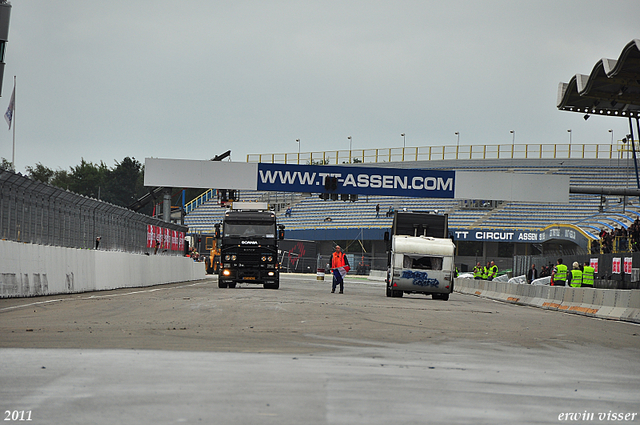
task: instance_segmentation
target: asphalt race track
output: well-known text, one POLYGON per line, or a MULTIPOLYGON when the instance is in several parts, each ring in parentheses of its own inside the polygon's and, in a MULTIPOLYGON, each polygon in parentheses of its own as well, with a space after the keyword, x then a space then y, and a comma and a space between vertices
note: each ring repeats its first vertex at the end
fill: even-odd
POLYGON ((283 275, 279 291, 244 284, 234 289, 218 289, 216 278, 155 287, 47 297, 0 300, 0 405, 5 423, 60 424, 386 424, 471 424, 640 423, 640 326, 629 323, 610 321, 491 301, 468 295, 453 294, 448 302, 434 300, 421 294, 388 299, 381 284, 353 277, 346 279, 345 294, 330 294, 330 281, 317 281, 315 275, 283 275))

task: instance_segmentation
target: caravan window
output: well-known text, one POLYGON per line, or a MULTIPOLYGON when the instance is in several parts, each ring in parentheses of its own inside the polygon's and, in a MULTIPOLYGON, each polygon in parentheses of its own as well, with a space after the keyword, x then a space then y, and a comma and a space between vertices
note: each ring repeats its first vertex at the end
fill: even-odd
POLYGON ((412 256, 405 254, 403 264, 403 268, 413 269, 430 270, 442 270, 443 262, 443 257, 419 256, 412 256))

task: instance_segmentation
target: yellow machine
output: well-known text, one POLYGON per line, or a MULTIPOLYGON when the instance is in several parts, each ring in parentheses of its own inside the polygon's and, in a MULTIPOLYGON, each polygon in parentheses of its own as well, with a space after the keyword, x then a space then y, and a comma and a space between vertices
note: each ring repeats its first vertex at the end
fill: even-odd
POLYGON ((218 241, 215 236, 205 236, 205 246, 209 251, 209 256, 205 257, 206 273, 209 274, 218 274, 220 267, 220 249, 218 241))

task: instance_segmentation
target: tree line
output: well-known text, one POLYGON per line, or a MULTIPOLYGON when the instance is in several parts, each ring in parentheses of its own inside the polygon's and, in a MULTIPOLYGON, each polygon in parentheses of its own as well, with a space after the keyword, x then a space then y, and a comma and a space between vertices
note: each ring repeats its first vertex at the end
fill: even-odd
MULTIPOLYGON (((67 170, 62 169, 54 170, 40 163, 25 167, 27 177, 31 179, 67 190, 78 194, 108 202, 123 207, 127 207, 147 193, 151 188, 144 187, 144 165, 134 158, 126 157, 121 161, 115 161, 114 167, 108 167, 102 160, 98 165, 82 159, 80 164, 67 170)), ((204 190, 198 189, 189 189, 186 194, 186 202, 188 202, 201 194, 204 190)), ((12 163, 2 157, 1 169, 12 169, 12 163)), ((151 203, 139 212, 151 215, 154 210, 151 203)), ((172 205, 181 205, 181 196, 177 196, 177 191, 172 199, 172 205)))

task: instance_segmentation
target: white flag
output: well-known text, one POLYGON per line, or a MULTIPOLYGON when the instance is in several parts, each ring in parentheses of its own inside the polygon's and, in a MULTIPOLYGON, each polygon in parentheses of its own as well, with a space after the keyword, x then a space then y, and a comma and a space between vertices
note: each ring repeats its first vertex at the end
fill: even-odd
POLYGON ((11 128, 11 126, 14 113, 15 105, 15 83, 12 94, 12 95, 10 99, 9 105, 7 110, 4 116, 9 126, 9 131, 11 128))

